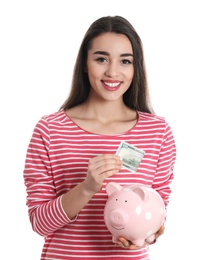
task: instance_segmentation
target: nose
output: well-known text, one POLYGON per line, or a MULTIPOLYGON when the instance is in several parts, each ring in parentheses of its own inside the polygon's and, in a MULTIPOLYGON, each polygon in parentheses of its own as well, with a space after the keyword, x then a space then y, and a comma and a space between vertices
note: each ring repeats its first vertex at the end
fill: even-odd
POLYGON ((127 222, 128 218, 128 216, 124 211, 120 210, 113 210, 110 214, 110 221, 115 225, 120 226, 118 225, 123 225, 127 222))
POLYGON ((109 63, 107 68, 105 72, 105 75, 109 77, 117 77, 119 73, 118 63, 117 65, 115 62, 110 62, 112 63, 109 63))

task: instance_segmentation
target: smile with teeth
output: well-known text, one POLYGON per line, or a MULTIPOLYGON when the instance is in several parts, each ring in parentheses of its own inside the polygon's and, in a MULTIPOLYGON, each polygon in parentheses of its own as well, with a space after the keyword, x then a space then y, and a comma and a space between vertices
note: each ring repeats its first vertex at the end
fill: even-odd
POLYGON ((120 85, 120 82, 116 83, 112 83, 104 82, 105 85, 109 87, 113 87, 112 88, 116 87, 120 85))

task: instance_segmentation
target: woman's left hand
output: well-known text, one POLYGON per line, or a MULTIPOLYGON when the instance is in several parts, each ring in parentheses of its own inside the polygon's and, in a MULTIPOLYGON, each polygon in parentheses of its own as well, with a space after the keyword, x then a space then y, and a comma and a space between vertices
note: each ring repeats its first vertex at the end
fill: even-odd
MULTIPOLYGON (((131 250, 137 250, 141 248, 142 247, 139 247, 131 243, 132 242, 128 240, 123 237, 119 237, 117 243, 116 241, 116 245, 121 247, 124 248, 131 250)), ((143 247, 145 245, 144 243, 143 247)))
POLYGON ((154 244, 159 237, 163 234, 165 229, 164 225, 162 225, 159 230, 155 233, 155 238, 153 242, 144 241, 146 242, 140 247, 135 245, 131 243, 132 242, 128 240, 123 237, 119 237, 119 238, 116 244, 117 245, 124 248, 131 250, 137 250, 147 245, 154 244))
POLYGON ((165 227, 166 226, 162 225, 159 230, 155 233, 155 240, 156 240, 164 233, 165 227))

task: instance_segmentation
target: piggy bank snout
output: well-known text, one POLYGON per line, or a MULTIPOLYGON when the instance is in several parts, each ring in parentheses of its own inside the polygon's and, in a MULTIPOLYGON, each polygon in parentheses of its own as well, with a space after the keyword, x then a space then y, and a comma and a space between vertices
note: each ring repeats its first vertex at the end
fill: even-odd
POLYGON ((128 214, 124 211, 121 209, 116 209, 111 211, 109 217, 110 215, 110 222, 114 224, 114 225, 118 225, 125 224, 128 220, 128 214))

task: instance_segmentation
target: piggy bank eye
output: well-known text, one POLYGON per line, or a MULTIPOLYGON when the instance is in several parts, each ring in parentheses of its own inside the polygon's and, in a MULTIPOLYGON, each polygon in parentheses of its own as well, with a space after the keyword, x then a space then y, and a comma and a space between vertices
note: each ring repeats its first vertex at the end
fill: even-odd
POLYGON ((124 201, 127 202, 127 200, 124 201))
POLYGON ((117 197, 116 200, 117 201, 118 201, 117 197))

